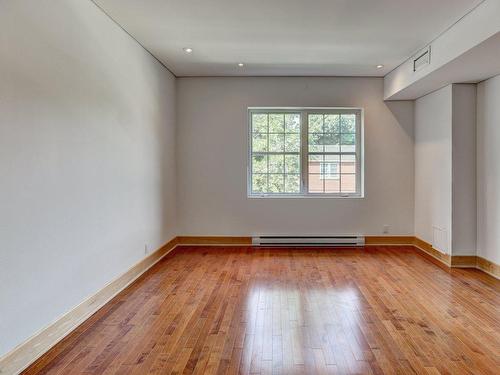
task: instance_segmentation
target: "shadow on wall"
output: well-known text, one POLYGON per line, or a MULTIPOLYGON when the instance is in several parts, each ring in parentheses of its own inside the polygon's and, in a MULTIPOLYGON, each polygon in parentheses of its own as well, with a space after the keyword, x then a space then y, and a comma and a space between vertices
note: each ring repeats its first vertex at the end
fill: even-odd
POLYGON ((168 230, 174 236, 177 232, 177 204, 176 193, 177 183, 176 179, 177 169, 175 144, 176 134, 175 90, 175 78, 171 77, 171 79, 166 79, 162 82, 157 82, 156 91, 158 89, 156 113, 159 113, 158 122, 158 136, 152 141, 157 142, 156 146, 159 151, 158 157, 161 180, 160 191, 158 192, 161 197, 162 205, 160 214, 161 218, 161 224, 160 228, 172 228, 168 230), (167 98, 168 103, 172 103, 172 105, 165 104, 165 98, 167 98))
MULTIPOLYGON (((122 79, 114 68, 102 69, 108 63, 112 53, 88 19, 82 16, 76 4, 71 2, 58 2, 57 6, 48 6, 35 12, 28 7, 15 7, 0 20, 4 25, 1 30, 6 31, 6 44, 2 44, 1 50, 10 52, 1 55, 0 67, 7 70, 9 74, 5 78, 19 86, 29 88, 22 94, 29 95, 39 103, 45 100, 50 106, 54 97, 57 97, 60 110, 84 105, 88 108, 90 100, 94 108, 102 108, 104 103, 108 105, 122 102, 123 91, 115 90, 115 80, 122 79), (35 39, 44 41, 44 43, 33 43, 31 38, 16 37, 13 22, 20 19, 25 19, 26 35, 32 35, 35 39), (73 90, 71 95, 65 95, 72 86, 77 86, 79 90, 73 90), (37 61, 35 70, 33 66, 33 59, 37 61), (60 31, 64 30, 65 37, 61 37, 60 31), (81 60, 80 56, 89 56, 81 60), (72 69, 64 68, 72 65, 72 69), (11 31, 13 37, 8 37, 11 31), (76 70, 80 74, 74 74, 76 70)), ((119 62, 116 56, 112 58, 119 62)))
POLYGON ((386 101, 385 104, 401 127, 414 143, 414 101, 386 101))

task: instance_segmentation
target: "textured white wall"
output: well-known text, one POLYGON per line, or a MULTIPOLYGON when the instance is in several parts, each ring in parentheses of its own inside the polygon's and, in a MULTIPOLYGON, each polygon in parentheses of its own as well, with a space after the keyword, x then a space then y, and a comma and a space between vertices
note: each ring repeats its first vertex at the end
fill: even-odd
POLYGON ((383 103, 383 80, 379 78, 294 78, 248 77, 244 78, 182 78, 177 80, 178 94, 177 98, 178 130, 177 134, 179 233, 189 235, 311 234, 359 233, 364 234, 381 234, 385 223, 389 226, 392 234, 413 235, 414 172, 413 167, 413 102, 383 103), (343 106, 364 108, 365 154, 365 197, 361 199, 281 198, 247 199, 247 110, 249 106, 343 106))
POLYGON ((477 208, 477 229, 478 255, 500 265, 500 75, 482 82, 478 85, 477 106, 477 197, 478 201, 477 208))
POLYGON ((452 205, 452 85, 446 87, 415 100, 415 235, 419 238, 434 245, 439 251, 451 253, 452 205))
POLYGON ((453 84, 452 89, 453 96, 452 101, 452 251, 453 255, 476 255, 476 234, 477 220, 476 209, 477 205, 476 192, 476 84, 453 84))
POLYGON ((176 234, 175 191, 175 78, 90 1, 72 0, 17 0, 0 2, 0 326, 0 356, 58 318, 145 257, 145 243, 153 251, 176 234))
POLYGON ((415 104, 415 235, 431 244, 440 251, 455 255, 476 255, 476 249, 476 140, 476 84, 453 84, 418 99, 415 104))

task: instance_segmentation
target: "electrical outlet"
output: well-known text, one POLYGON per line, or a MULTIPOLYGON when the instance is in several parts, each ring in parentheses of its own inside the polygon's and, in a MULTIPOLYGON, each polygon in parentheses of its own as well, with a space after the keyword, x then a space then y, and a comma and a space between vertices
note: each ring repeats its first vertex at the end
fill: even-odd
POLYGON ((144 254, 148 254, 149 251, 148 246, 146 243, 144 246, 144 254))
POLYGON ((389 229, 390 229, 389 225, 384 225, 383 228, 383 232, 384 234, 388 234, 389 233, 389 229))

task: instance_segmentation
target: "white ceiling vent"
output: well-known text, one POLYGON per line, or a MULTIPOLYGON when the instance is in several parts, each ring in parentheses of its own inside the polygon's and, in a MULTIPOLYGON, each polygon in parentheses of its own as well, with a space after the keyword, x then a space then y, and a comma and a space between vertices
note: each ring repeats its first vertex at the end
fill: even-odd
POLYGON ((418 52, 413 58, 413 71, 415 72, 422 69, 430 64, 431 54, 431 46, 429 45, 424 49, 418 52))

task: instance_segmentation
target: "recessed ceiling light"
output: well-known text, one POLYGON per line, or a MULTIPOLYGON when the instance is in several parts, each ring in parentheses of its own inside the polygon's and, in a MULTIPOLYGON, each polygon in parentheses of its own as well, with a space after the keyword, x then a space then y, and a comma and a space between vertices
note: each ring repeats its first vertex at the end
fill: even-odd
POLYGON ((193 50, 194 49, 190 48, 186 47, 188 48, 183 48, 183 50, 185 53, 189 53, 188 54, 193 52, 193 50))
POLYGON ((380 69, 384 67, 384 65, 380 64, 375 67, 378 69, 380 69))
POLYGON ((239 67, 243 67, 244 65, 244 63, 239 63, 237 64, 239 67))

